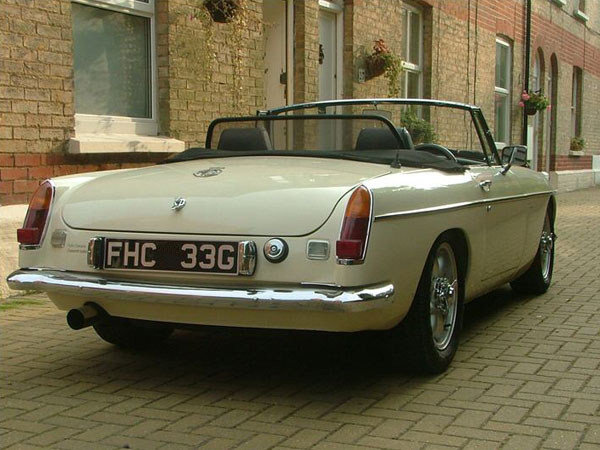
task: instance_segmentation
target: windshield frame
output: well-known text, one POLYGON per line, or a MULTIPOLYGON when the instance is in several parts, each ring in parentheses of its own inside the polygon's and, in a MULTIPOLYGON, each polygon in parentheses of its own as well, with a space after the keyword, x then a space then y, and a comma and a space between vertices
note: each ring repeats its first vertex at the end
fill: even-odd
POLYGON ((500 164, 501 159, 495 144, 492 133, 489 128, 482 111, 480 107, 464 103, 440 100, 411 98, 363 98, 361 99, 343 99, 301 103, 265 110, 261 110, 257 111, 257 116, 275 116, 291 112, 304 110, 314 108, 324 111, 328 107, 362 105, 374 106, 390 104, 397 105, 445 107, 469 111, 472 120, 483 148, 484 154, 488 165, 500 164))

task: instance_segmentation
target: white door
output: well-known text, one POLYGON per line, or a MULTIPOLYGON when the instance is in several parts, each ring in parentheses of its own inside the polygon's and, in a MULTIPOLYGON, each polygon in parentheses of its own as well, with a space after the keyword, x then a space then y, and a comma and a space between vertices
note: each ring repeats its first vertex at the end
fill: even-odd
POLYGON ((322 9, 320 12, 319 33, 320 37, 319 42, 319 100, 331 100, 337 98, 337 62, 338 58, 337 49, 337 19, 336 14, 322 9))
MULTIPOLYGON (((338 40, 338 14, 329 10, 320 9, 319 34, 319 100, 333 100, 338 98, 338 65, 339 57, 341 52, 338 40)), ((336 149, 336 140, 340 139, 339 135, 341 131, 341 127, 336 125, 336 121, 321 121, 319 124, 319 148, 325 150, 336 149)), ((333 108, 328 108, 326 112, 332 114, 336 112, 333 108)))
POLYGON ((263 0, 263 15, 265 23, 265 51, 264 58, 265 66, 264 91, 266 108, 270 109, 287 105, 287 68, 286 35, 286 0, 263 0))

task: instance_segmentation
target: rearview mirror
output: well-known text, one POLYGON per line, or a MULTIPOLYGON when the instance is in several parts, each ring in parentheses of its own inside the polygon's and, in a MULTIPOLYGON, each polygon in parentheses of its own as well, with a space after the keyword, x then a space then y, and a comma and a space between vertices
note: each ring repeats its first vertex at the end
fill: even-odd
POLYGON ((503 166, 500 173, 506 174, 513 164, 526 167, 528 166, 527 161, 527 147, 523 145, 513 145, 511 146, 507 146, 502 149, 501 155, 503 166))

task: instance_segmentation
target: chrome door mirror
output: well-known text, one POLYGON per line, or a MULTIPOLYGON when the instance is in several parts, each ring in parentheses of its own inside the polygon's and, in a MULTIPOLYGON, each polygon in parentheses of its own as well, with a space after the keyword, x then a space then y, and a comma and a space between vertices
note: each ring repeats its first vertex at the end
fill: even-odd
POLYGON ((523 145, 514 145, 510 146, 507 146, 503 148, 501 153, 503 166, 499 173, 505 175, 512 166, 513 164, 526 167, 527 165, 527 147, 523 145))

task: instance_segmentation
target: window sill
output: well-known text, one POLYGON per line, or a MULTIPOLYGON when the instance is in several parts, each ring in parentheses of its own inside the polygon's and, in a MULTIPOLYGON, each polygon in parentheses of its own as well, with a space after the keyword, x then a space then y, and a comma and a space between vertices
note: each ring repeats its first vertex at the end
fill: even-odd
POLYGON ((571 157, 577 157, 584 156, 585 152, 583 150, 579 151, 574 151, 570 150, 568 154, 571 157))
POLYGON ((574 17, 584 22, 588 22, 589 20, 589 16, 582 11, 581 11, 577 9, 574 12, 574 17))
POLYGON ((95 134, 79 134, 75 137, 70 139, 69 144, 69 153, 74 154, 107 153, 137 153, 154 152, 173 153, 185 150, 185 142, 168 137, 152 136, 143 136, 131 134, 95 134))
POLYGON ((566 6, 566 0, 551 0, 553 3, 561 7, 566 6))

